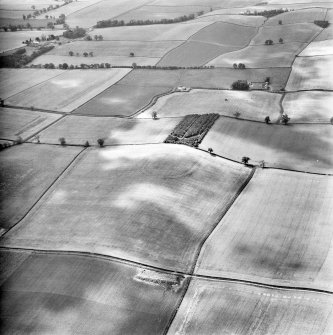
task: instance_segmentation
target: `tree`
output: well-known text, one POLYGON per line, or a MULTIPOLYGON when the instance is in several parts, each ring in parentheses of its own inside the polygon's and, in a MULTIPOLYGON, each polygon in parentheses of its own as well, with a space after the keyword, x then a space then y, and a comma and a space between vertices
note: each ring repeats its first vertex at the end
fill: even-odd
POLYGON ((0 106, 3 107, 4 107, 4 100, 2 99, 0 99, 0 106))
POLYGON ((130 57, 134 57, 134 52, 130 52, 130 57))
POLYGON ((49 67, 50 69, 54 69, 55 67, 56 66, 52 63, 49 63, 49 67))
POLYGON ((32 5, 31 7, 34 11, 36 7, 35 6, 35 5, 32 5))
POLYGON ((241 114, 238 110, 237 112, 234 113, 235 118, 239 118, 241 114))
POLYGON ((89 147, 90 146, 89 141, 86 141, 84 145, 84 147, 89 147))
POLYGON ((89 55, 87 54, 89 53, 85 52, 83 53, 84 57, 87 57, 89 55))
POLYGON ((52 29, 53 31, 54 27, 54 24, 52 22, 48 22, 47 24, 47 28, 52 29))
POLYGON ((98 38, 98 35, 94 35, 94 38, 97 42, 98 38))
POLYGON ((213 149, 212 148, 208 148, 208 151, 211 155, 213 153, 213 149))
POLYGON ((84 39, 87 41, 92 41, 92 37, 89 35, 87 35, 87 37, 86 35, 84 39))
POLYGON ((93 52, 91 52, 93 51, 89 52, 89 56, 93 57, 93 52))
POLYGON ((279 25, 282 25, 282 20, 280 20, 278 21, 279 25))
POLYGON ((265 123, 268 124, 270 123, 270 118, 271 117, 267 116, 265 118, 265 123))
POLYGON ((69 56, 73 56, 74 54, 74 52, 73 51, 69 51, 69 56))
POLYGON ((152 117, 155 121, 157 118, 157 113, 158 112, 154 111, 152 113, 152 117))
POLYGON ((236 68, 238 67, 236 63, 234 63, 233 66, 234 69, 238 69, 236 68))
POLYGON ((65 146, 66 145, 66 141, 64 137, 59 138, 59 141, 62 146, 65 146))
POLYGON ((23 14, 23 20, 26 20, 26 15, 23 14))
POLYGON ((331 117, 330 122, 333 126, 333 117, 331 117))
POLYGON ((241 63, 239 63, 238 66, 239 69, 245 69, 245 64, 241 63))
POLYGON ((133 62, 135 63, 132 63, 132 67, 135 68, 137 67, 137 63, 133 62))
POLYGON ((248 163, 250 159, 249 157, 243 156, 242 158, 242 162, 244 165, 248 165, 248 163))
POLYGON ((105 63, 105 67, 108 68, 112 67, 111 66, 109 63, 105 63))
POLYGON ((69 69, 74 69, 74 65, 72 63, 69 67, 69 69))
POLYGON ((68 69, 68 64, 67 63, 63 63, 62 66, 63 69, 68 69))
POLYGON ((105 146, 104 145, 104 139, 101 138, 97 140, 98 145, 101 147, 105 146))
POLYGON ((285 125, 287 125, 289 123, 290 119, 287 114, 282 114, 281 118, 281 122, 285 125))
POLYGON ((283 44, 281 43, 283 43, 283 39, 281 38, 279 38, 279 43, 283 44))
POLYGON ((103 36, 101 35, 99 35, 98 38, 101 42, 103 40, 103 36))
POLYGON ((273 41, 271 40, 266 40, 265 43, 265 45, 273 45, 273 41))

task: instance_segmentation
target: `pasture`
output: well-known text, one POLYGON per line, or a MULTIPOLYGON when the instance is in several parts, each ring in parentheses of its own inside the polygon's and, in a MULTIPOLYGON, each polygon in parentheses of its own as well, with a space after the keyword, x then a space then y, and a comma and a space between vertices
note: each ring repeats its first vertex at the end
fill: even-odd
POLYGON ((16 140, 19 136, 24 140, 28 137, 39 131, 43 128, 55 121, 62 116, 58 114, 44 113, 35 111, 31 111, 7 108, 0 108, 0 139, 16 140))
POLYGON ((307 122, 311 123, 314 122, 329 123, 331 118, 333 115, 332 111, 333 101, 333 92, 308 91, 306 92, 302 92, 290 93, 286 94, 283 100, 283 106, 284 110, 291 118, 290 122, 294 123, 301 122, 307 122))
POLYGON ((30 208, 47 189, 74 157, 83 148, 77 148, 71 147, 63 148, 56 146, 50 146, 30 144, 22 144, 0 152, 1 180, 0 198, 1 203, 0 218, 0 224, 1 228, 8 229, 24 216, 30 208))
POLYGON ((208 281, 197 279, 193 279, 190 284, 180 308, 177 313, 169 331, 170 334, 216 334, 217 328, 223 334, 235 334, 239 335, 258 334, 294 334, 311 335, 315 334, 330 335, 333 330, 332 321, 332 299, 330 295, 311 292, 282 290, 251 286, 223 281, 208 281))
POLYGON ((261 161, 265 161, 266 166, 304 171, 323 173, 333 173, 333 158, 326 153, 333 151, 333 130, 331 125, 303 124, 291 124, 286 126, 273 124, 268 125, 261 123, 257 123, 226 118, 219 118, 204 139, 200 146, 201 148, 206 149, 210 147, 219 155, 239 161, 245 156, 250 157, 252 162, 256 164, 261 161))
POLYGON ((297 57, 293 65, 291 73, 286 88, 287 91, 307 90, 316 89, 324 89, 333 90, 333 71, 332 73, 333 65, 333 60, 330 54, 326 56, 306 57, 297 57))
POLYGON ((190 271, 202 240, 220 219, 221 214, 249 175, 250 170, 239 164, 216 158, 206 153, 183 145, 161 144, 128 146, 88 149, 73 166, 28 215, 2 239, 2 245, 40 249, 73 250, 100 253, 173 270, 190 271))
POLYGON ((59 144, 59 137, 64 137, 67 144, 74 144, 83 145, 87 140, 92 145, 98 145, 96 141, 100 138, 104 139, 104 145, 130 144, 163 143, 166 138, 179 121, 179 119, 171 119, 153 120, 150 116, 150 120, 130 119, 124 119, 105 117, 99 117, 73 116, 69 115, 44 131, 40 135, 40 142, 45 143, 59 144))
POLYGON ((333 228, 331 224, 333 217, 331 205, 333 193, 333 177, 298 173, 286 171, 257 169, 253 178, 208 239, 202 249, 196 268, 196 273, 207 275, 237 278, 271 284, 279 285, 316 288, 326 290, 332 290, 333 276, 331 269, 333 258, 333 249, 331 243, 333 235, 333 228))
MULTIPOLYGON (((185 279, 175 288, 167 288, 162 285, 154 285, 135 279, 140 269, 123 264, 90 257, 61 254, 36 253, 32 254, 14 251, 1 251, 1 257, 6 260, 6 265, 15 268, 15 272, 9 273, 0 288, 2 300, 2 311, 1 315, 2 329, 5 333, 20 333, 23 328, 35 333, 71 334, 158 334, 163 333, 183 293, 185 279)), ((157 278, 164 276, 160 272, 154 272, 157 278)))
POLYGON ((6 100, 8 104, 16 106, 33 106, 38 109, 52 110, 66 112, 70 112, 77 108, 104 90, 118 81, 130 71, 130 69, 110 69, 106 71, 100 70, 68 70, 59 76, 50 79, 13 96, 6 100))
POLYGON ((300 54, 300 56, 308 57, 319 56, 332 55, 333 53, 333 39, 331 40, 315 41, 310 43, 300 54))
POLYGON ((265 117, 268 115, 273 122, 280 117, 280 109, 279 102, 282 95, 256 91, 245 92, 241 91, 217 90, 200 90, 194 89, 187 93, 175 93, 159 98, 156 104, 137 116, 139 118, 151 118, 152 111, 156 111, 159 118, 182 117, 189 114, 193 114, 216 113, 227 116, 234 117, 236 113, 240 113, 239 117, 263 122, 265 117))

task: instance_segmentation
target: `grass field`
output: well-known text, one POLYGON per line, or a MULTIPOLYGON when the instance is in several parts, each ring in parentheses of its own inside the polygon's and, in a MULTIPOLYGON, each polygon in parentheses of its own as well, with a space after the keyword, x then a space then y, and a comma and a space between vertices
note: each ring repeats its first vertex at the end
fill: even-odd
POLYGON ((127 144, 162 143, 179 121, 179 119, 171 119, 153 120, 150 116, 150 120, 141 120, 137 119, 131 120, 125 119, 96 117, 76 116, 67 116, 62 120, 47 129, 40 134, 40 141, 43 143, 59 143, 58 138, 65 137, 66 143, 83 145, 88 139, 90 145, 97 145, 97 139, 102 138, 105 140, 104 145, 127 144))
POLYGON ((333 39, 331 40, 327 40, 311 42, 301 53, 300 56, 319 56, 332 55, 333 53, 333 39))
POLYGON ((232 67, 232 63, 244 63, 249 68, 290 67, 295 57, 307 44, 302 43, 284 43, 282 44, 249 46, 243 49, 219 56, 206 65, 212 65, 216 67, 232 67))
POLYGON ((272 284, 332 290, 333 276, 331 269, 333 258, 332 240, 333 236, 333 228, 331 224, 333 217, 331 205, 333 193, 333 177, 304 174, 294 172, 273 170, 263 170, 259 169, 233 206, 224 217, 217 228, 207 241, 202 250, 197 264, 196 273, 208 275, 238 278, 272 284))
POLYGON ((314 41, 324 41, 328 40, 333 39, 333 24, 331 23, 328 28, 326 28, 316 37, 314 41))
POLYGON ((213 148, 214 152, 223 156, 239 161, 245 156, 250 157, 253 163, 264 160, 266 165, 269 166, 304 171, 326 173, 333 173, 333 160, 327 153, 333 151, 333 144, 332 127, 329 125, 307 125, 291 124, 287 126, 273 124, 269 125, 247 121, 241 121, 233 119, 219 118, 204 139, 201 145, 201 149, 213 148))
MULTIPOLYGON (((8 334, 25 332, 29 329, 30 333, 77 334, 162 334, 183 293, 184 285, 177 285, 176 289, 172 288, 167 289, 161 285, 154 285, 135 279, 140 270, 127 265, 89 257, 36 253, 32 255, 21 253, 21 260, 15 251, 2 251, 2 257, 6 258, 7 264, 18 258, 20 264, 15 264, 16 270, 13 274, 9 274, 6 281, 1 285, 2 309, 1 317, 2 325, 2 331, 8 334)), ((157 276, 164 276, 157 272, 153 272, 157 276)))
POLYGON ((0 153, 1 161, 1 190, 0 188, 1 197, 0 224, 1 228, 8 229, 24 216, 29 209, 34 203, 51 184, 54 180, 81 149, 71 147, 65 148, 61 148, 57 146, 50 146, 30 144, 23 144, 5 150, 0 153))
POLYGON ((0 139, 16 140, 19 136, 23 139, 25 139, 61 117, 62 116, 58 114, 44 113, 34 111, 30 111, 14 109, 4 108, 0 108, 0 139))
POLYGON ((333 92, 326 92, 310 91, 308 92, 301 92, 286 94, 283 103, 284 110, 291 118, 291 123, 298 122, 322 122, 329 123, 331 118, 333 115, 331 106, 333 105, 333 92))
POLYGON ((329 54, 328 56, 306 57, 297 57, 293 65, 291 74, 286 87, 287 91, 305 90, 318 89, 333 89, 333 75, 332 71, 333 67, 333 59, 329 54))
POLYGON ((152 111, 156 111, 159 118, 170 117, 181 117, 190 114, 217 113, 228 116, 234 117, 236 112, 240 113, 240 118, 262 121, 268 115, 272 121, 279 119, 280 111, 279 102, 282 95, 256 91, 247 92, 237 91, 203 90, 192 90, 188 93, 175 93, 159 98, 156 104, 143 113, 138 115, 138 118, 151 118, 152 111))
POLYGON ((310 292, 298 291, 278 290, 251 286, 227 282, 208 281, 193 279, 169 332, 171 334, 216 334, 217 328, 220 334, 235 334, 239 335, 260 334, 292 335, 294 334, 311 335, 315 334, 328 335, 333 332, 332 317, 332 298, 328 295, 310 292))
POLYGON ((204 152, 180 145, 163 144, 140 146, 126 146, 88 150, 73 167, 25 219, 8 233, 2 241, 2 245, 69 250, 77 250, 101 253, 174 270, 190 271, 201 240, 212 228, 220 218, 221 213, 246 179, 250 170, 238 164, 216 158, 204 152))
POLYGON ((111 69, 106 71, 100 70, 79 70, 67 71, 60 75, 45 82, 26 90, 7 99, 7 103, 11 105, 28 107, 33 106, 42 109, 70 112, 95 96, 119 80, 131 70, 129 69, 111 69))

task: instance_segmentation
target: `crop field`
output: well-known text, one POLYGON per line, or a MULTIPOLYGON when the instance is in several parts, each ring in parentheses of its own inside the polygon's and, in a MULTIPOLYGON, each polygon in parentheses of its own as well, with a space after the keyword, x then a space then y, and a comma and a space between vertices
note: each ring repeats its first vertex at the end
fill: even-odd
POLYGON ((307 44, 301 43, 284 43, 282 44, 249 46, 243 49, 219 56, 206 65, 212 65, 216 67, 232 67, 232 63, 244 63, 249 68, 290 67, 295 57, 307 44))
POLYGON ((286 89, 288 91, 319 89, 333 90, 333 75, 332 71, 333 67, 333 60, 330 54, 329 56, 303 57, 297 57, 293 65, 290 77, 287 84, 286 89))
POLYGON ((319 41, 325 41, 333 39, 333 24, 331 23, 328 28, 323 29, 323 30, 314 40, 314 42, 319 41))
POLYGON ((316 334, 329 335, 333 332, 332 315, 332 299, 330 295, 312 292, 281 290, 250 286, 222 281, 207 281, 193 278, 174 321, 170 327, 169 334, 216 334, 216 329, 222 330, 222 334, 236 334, 240 335, 255 334, 294 334, 311 335, 316 334))
POLYGON ((207 275, 238 278, 249 280, 259 280, 265 283, 290 286, 309 287, 327 290, 332 290, 333 276, 331 266, 333 259, 333 249, 331 245, 333 230, 331 223, 333 219, 331 204, 333 193, 333 177, 305 174, 286 171, 258 169, 253 178, 206 242, 201 252, 196 269, 196 273, 207 275), (305 214, 304 208, 308 209, 305 214))
POLYGON ((79 70, 67 71, 58 76, 15 95, 7 99, 8 104, 16 106, 33 106, 36 108, 59 111, 66 112, 70 112, 118 81, 131 70, 129 69, 111 69, 107 71, 97 70, 79 70))
POLYGON ((8 229, 24 216, 37 199, 42 195, 66 166, 82 148, 76 148, 72 147, 62 148, 55 146, 36 145, 30 144, 23 144, 0 152, 1 189, 0 193, 1 197, 0 224, 1 228, 8 229))
POLYGON ((175 93, 159 98, 156 104, 137 116, 139 118, 151 118, 152 112, 156 111, 159 118, 182 117, 189 114, 218 113, 222 115, 234 117, 236 113, 240 113, 240 118, 262 121, 268 115, 273 122, 278 119, 280 115, 280 109, 279 102, 282 95, 257 91, 244 92, 240 91, 218 90, 195 90, 185 93, 175 93))
POLYGON ((293 24, 273 26, 264 26, 260 29, 258 34, 251 40, 251 45, 256 45, 265 44, 265 40, 273 40, 274 43, 279 43, 279 39, 282 38, 284 43, 296 42, 297 43, 306 43, 310 42, 315 35, 322 31, 322 28, 312 23, 301 23, 299 24, 293 24))
POLYGON ((210 147, 219 155, 239 161, 245 156, 250 157, 253 163, 257 164, 261 161, 264 161, 266 166, 313 172, 326 173, 333 173, 333 158, 326 154, 333 150, 333 131, 332 126, 328 125, 310 124, 295 124, 286 126, 273 124, 269 125, 247 121, 240 121, 233 119, 219 118, 204 139, 200 147, 206 149, 210 147))
POLYGON ((327 40, 311 42, 300 54, 300 56, 311 56, 311 57, 315 56, 319 56, 332 55, 333 53, 333 39, 331 40, 327 40))
MULTIPOLYGON (((208 13, 195 19, 195 22, 222 22, 241 25, 244 26, 257 27, 261 26, 264 22, 265 18, 261 16, 254 16, 236 15, 239 13, 239 9, 235 14, 223 14, 222 12, 220 15, 218 10, 211 13, 208 13)), ((236 37, 239 38, 239 36, 236 37)))
MULTIPOLYGON (((178 285, 169 289, 162 285, 154 285, 149 282, 135 279, 141 270, 124 264, 84 256, 38 253, 30 254, 11 251, 2 251, 1 253, 6 262, 6 266, 14 266, 16 271, 9 274, 0 288, 2 300, 1 312, 2 331, 6 333, 19 333, 24 329, 34 333, 75 334, 161 334, 166 327, 173 312, 182 296, 184 288, 184 279, 178 285), (19 264, 9 264, 17 259, 19 264)), ((157 278, 164 276, 160 273, 153 272, 157 278)))
POLYGON ((299 92, 286 94, 284 98, 283 103, 284 110, 291 118, 291 123, 300 122, 320 122, 329 123, 332 116, 333 96, 333 92, 306 91, 308 92, 299 92))
POLYGON ((200 242, 219 220, 221 213, 249 175, 250 170, 239 164, 218 159, 204 152, 183 145, 161 144, 141 146, 127 146, 98 149, 89 149, 48 193, 34 210, 4 237, 1 245, 41 249, 76 250, 94 252, 123 258, 173 270, 190 271, 200 242))
POLYGON ((158 143, 163 143, 167 136, 180 120, 178 119, 169 119, 153 120, 151 117, 149 120, 131 119, 123 119, 113 118, 77 116, 68 116, 66 117, 44 131, 40 135, 40 142, 45 143, 59 144, 58 138, 64 137, 67 144, 75 144, 82 145, 87 141, 92 145, 97 145, 97 141, 100 137, 104 139, 104 145, 131 144, 158 143))
POLYGON ((61 117, 62 116, 58 114, 44 113, 33 111, 22 110, 5 108, 0 108, 0 121, 1 125, 0 130, 0 138, 2 139, 15 140, 19 137, 25 139, 61 117))

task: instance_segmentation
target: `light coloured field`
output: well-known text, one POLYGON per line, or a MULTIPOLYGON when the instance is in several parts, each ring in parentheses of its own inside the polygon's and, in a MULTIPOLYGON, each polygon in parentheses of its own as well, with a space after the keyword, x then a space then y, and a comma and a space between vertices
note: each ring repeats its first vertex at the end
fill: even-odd
POLYGON ((273 124, 269 125, 264 124, 225 118, 220 118, 215 123, 206 136, 201 144, 201 148, 206 149, 210 147, 219 155, 239 161, 245 156, 250 157, 253 164, 264 160, 267 166, 322 173, 333 173, 333 158, 327 154, 333 150, 333 127, 329 125, 306 125, 294 124, 286 126, 273 124))
POLYGON ((300 54, 300 56, 309 56, 313 57, 314 56, 318 56, 333 55, 333 39, 331 40, 327 40, 311 42, 300 54))
POLYGON ((199 41, 207 43, 208 42, 216 44, 229 45, 242 47, 247 46, 253 36, 257 33, 257 28, 253 27, 247 27, 236 24, 227 23, 221 22, 216 22, 202 29, 191 37, 190 40, 199 41))
POLYGON ((59 114, 43 113, 40 112, 5 108, 0 108, 0 138, 4 139, 15 140, 20 136, 23 139, 25 139, 61 117, 59 114))
MULTIPOLYGON (((166 288, 165 286, 142 281, 136 279, 140 270, 130 266, 105 260, 81 256, 35 253, 31 255, 24 253, 20 258, 17 251, 2 251, 2 257, 6 258, 6 267, 18 259, 20 264, 15 264, 16 272, 8 275, 7 279, 1 287, 2 307, 1 319, 3 332, 9 334, 26 332, 29 328, 30 333, 68 334, 162 334, 179 302, 184 290, 184 280, 174 288, 166 288)), ((165 275, 151 271, 158 278, 165 275)))
POLYGON ((61 75, 56 77, 13 96, 7 99, 8 104, 16 106, 23 106, 27 107, 32 106, 36 108, 66 112, 70 112, 77 108, 104 90, 118 81, 131 70, 129 69, 111 69, 107 70, 79 70, 67 71, 61 75))
POLYGON ((306 57, 297 57, 293 65, 291 73, 285 90, 294 91, 300 90, 323 89, 328 89, 333 90, 333 60, 331 55, 326 56, 306 57))
POLYGON ((138 116, 138 118, 151 118, 152 112, 156 111, 159 118, 168 117, 182 117, 189 114, 220 113, 219 114, 233 117, 238 112, 240 118, 262 121, 268 115, 273 122, 279 118, 280 107, 279 102, 282 95, 256 91, 247 92, 241 91, 203 90, 192 90, 188 93, 175 93, 159 98, 156 104, 138 116))
POLYGON ((250 171, 241 165, 220 159, 186 146, 165 144, 142 145, 89 149, 63 177, 39 204, 38 208, 32 211, 2 239, 2 245, 42 249, 77 250, 106 254, 173 270, 190 271, 201 241, 219 220, 221 214, 247 177, 250 171))
POLYGON ((1 161, 0 165, 1 183, 0 193, 1 197, 0 224, 1 228, 8 229, 22 218, 34 203, 52 183, 57 176, 61 173, 66 166, 82 148, 77 148, 71 147, 63 148, 56 146, 49 146, 33 144, 22 144, 0 152, 1 161))
POLYGON ((299 24, 295 24, 272 26, 264 26, 260 29, 258 34, 251 40, 251 45, 256 45, 265 44, 265 40, 273 40, 274 43, 279 43, 279 39, 282 38, 284 43, 293 42, 302 43, 306 43, 310 42, 315 35, 322 31, 322 28, 312 23, 301 23, 299 24))
POLYGON ((38 69, 16 69, 2 68, 0 71, 0 78, 1 76, 0 85, 0 96, 2 99, 6 99, 25 90, 48 80, 57 77, 65 72, 62 70, 50 70, 38 69))
POLYGON ((314 41, 324 41, 328 40, 333 39, 333 24, 331 23, 327 28, 323 29, 323 31, 316 37, 314 41))
POLYGON ((1 0, 0 9, 3 10, 29 10, 33 11, 31 7, 34 5, 37 9, 41 9, 46 8, 51 5, 56 6, 57 4, 60 5, 64 3, 64 1, 48 0, 1 0))
POLYGON ((332 299, 330 295, 311 292, 270 289, 227 282, 208 281, 193 279, 183 301, 169 330, 169 334, 229 334, 246 335, 251 334, 290 335, 298 334, 307 335, 319 334, 324 335, 329 335, 333 332, 332 313, 332 299))
POLYGON ((218 57, 206 64, 218 67, 232 67, 232 63, 244 63, 249 68, 279 67, 290 67, 295 57, 307 45, 303 43, 285 43, 281 44, 280 43, 272 45, 261 45, 249 46, 243 49, 225 54, 218 57))
POLYGON ((333 117, 332 107, 333 105, 333 92, 326 92, 310 91, 308 92, 299 92, 286 94, 283 103, 284 110, 291 118, 291 123, 300 122, 322 122, 329 123, 331 118, 333 117))
POLYGON ((197 261, 196 273, 207 275, 237 278, 271 284, 302 287, 308 287, 326 290, 333 290, 333 272, 331 266, 333 259, 333 250, 332 246, 333 230, 331 223, 333 219, 332 199, 333 195, 333 177, 305 174, 286 171, 258 169, 250 182, 206 242, 197 261))
POLYGON ((76 116, 68 116, 58 122, 53 126, 48 128, 40 134, 40 141, 43 143, 59 143, 58 138, 65 137, 66 143, 83 145, 87 140, 92 145, 97 145, 97 139, 102 138, 105 140, 104 145, 129 144, 162 143, 167 137, 178 123, 181 119, 169 119, 153 120, 150 116, 150 120, 140 120, 136 119, 132 120, 125 119, 96 117, 76 116))
POLYGON ((211 60, 214 59, 222 54, 228 53, 238 49, 240 47, 230 46, 226 46, 209 43, 194 41, 188 41, 168 53, 158 62, 157 66, 177 66, 181 67, 202 66, 211 60))
MULTIPOLYGON (((257 0, 208 0, 204 2, 207 7, 210 7, 217 8, 221 7, 230 8, 242 6, 253 5, 257 3, 257 0)), ((152 3, 152 4, 158 6, 179 6, 179 1, 177 0, 157 0, 152 3)), ((202 5, 202 0, 185 0, 180 4, 183 6, 189 6, 202 5)))
POLYGON ((228 15, 223 13, 219 14, 219 11, 213 11, 197 18, 194 22, 203 22, 207 21, 216 22, 220 21, 223 22, 237 24, 245 26, 255 27, 259 27, 260 26, 264 23, 265 19, 264 17, 260 16, 251 16, 237 15, 239 11, 236 12, 236 14, 232 14, 228 15))

